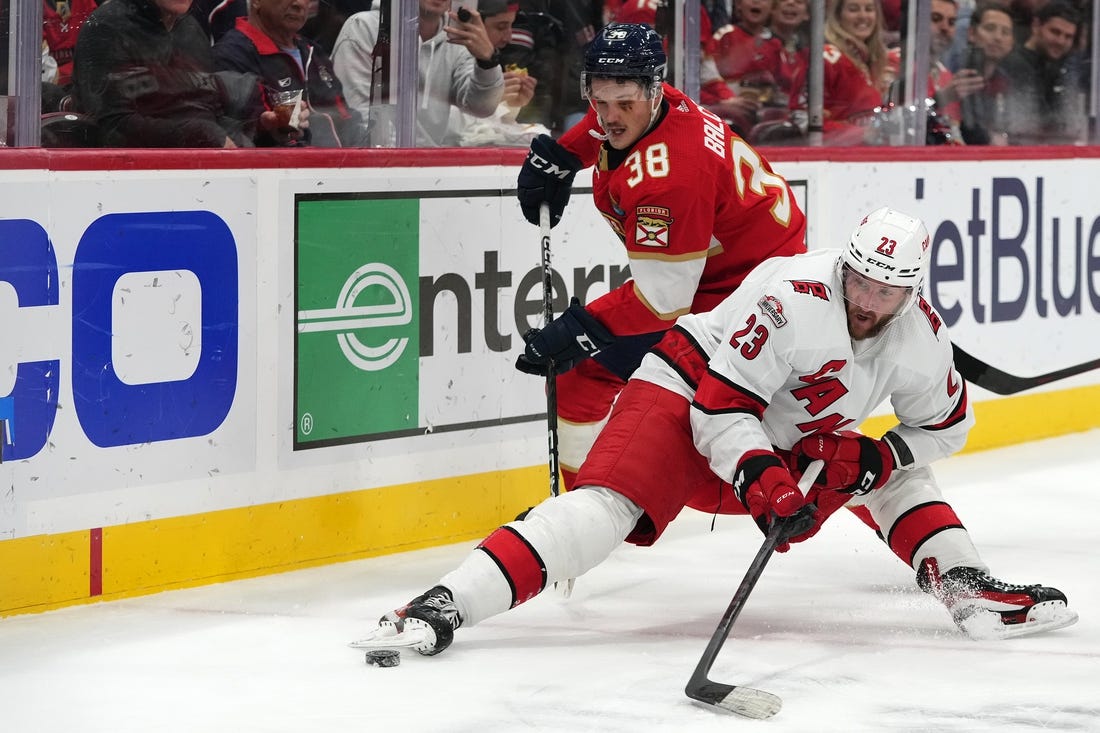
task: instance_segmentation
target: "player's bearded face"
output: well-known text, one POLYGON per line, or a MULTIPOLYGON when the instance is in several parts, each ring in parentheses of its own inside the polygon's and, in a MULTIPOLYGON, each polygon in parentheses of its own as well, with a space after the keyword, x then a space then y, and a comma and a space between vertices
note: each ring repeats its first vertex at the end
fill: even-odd
POLYGON ((609 78, 597 78, 592 80, 588 96, 591 104, 597 113, 600 123, 606 134, 608 142, 613 148, 621 150, 628 148, 636 142, 648 129, 661 100, 660 92, 653 99, 647 98, 642 85, 632 80, 620 80, 609 78))
POLYGON ((887 285, 862 276, 845 266, 842 270, 843 285, 848 329, 851 338, 858 341, 878 335, 886 326, 894 315, 907 301, 912 289, 908 287, 887 285))

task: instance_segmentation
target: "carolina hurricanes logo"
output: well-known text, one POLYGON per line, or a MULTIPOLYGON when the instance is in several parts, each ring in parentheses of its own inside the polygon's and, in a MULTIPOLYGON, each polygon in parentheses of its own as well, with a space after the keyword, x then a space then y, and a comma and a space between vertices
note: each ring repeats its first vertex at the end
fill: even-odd
POLYGON ((800 280, 791 280, 790 282, 795 293, 810 295, 817 298, 828 301, 829 299, 829 291, 827 286, 823 283, 818 281, 800 280))

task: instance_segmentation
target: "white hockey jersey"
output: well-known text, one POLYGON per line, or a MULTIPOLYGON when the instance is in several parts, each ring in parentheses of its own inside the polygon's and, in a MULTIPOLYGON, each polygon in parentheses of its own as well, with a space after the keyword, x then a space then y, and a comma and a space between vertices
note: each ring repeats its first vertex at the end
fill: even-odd
POLYGON ((710 312, 683 316, 677 322, 673 334, 648 354, 633 378, 649 381, 692 399, 691 420, 695 443, 716 474, 730 481, 742 456, 749 450, 789 449, 803 437, 817 433, 854 430, 886 399, 900 422, 883 438, 892 448, 898 469, 922 467, 961 449, 974 419, 963 380, 955 370, 946 327, 932 306, 922 299, 874 337, 853 343, 848 333, 846 311, 836 264, 841 250, 821 250, 802 255, 772 258, 760 264, 734 293, 710 312))

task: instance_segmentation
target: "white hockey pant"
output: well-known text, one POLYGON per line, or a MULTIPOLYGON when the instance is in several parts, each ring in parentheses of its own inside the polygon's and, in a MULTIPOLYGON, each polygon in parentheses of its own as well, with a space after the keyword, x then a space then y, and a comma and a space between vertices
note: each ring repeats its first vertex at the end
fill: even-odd
POLYGON ((605 560, 625 539, 643 513, 639 507, 622 495, 604 487, 586 487, 547 499, 532 509, 524 520, 510 522, 492 533, 453 571, 438 581, 452 592, 465 626, 472 625, 529 600, 551 584, 580 576, 605 560))

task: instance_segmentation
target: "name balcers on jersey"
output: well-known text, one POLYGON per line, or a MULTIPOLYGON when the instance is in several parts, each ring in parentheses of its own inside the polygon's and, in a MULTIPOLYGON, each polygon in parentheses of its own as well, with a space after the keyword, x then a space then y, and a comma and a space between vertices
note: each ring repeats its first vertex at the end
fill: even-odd
POLYGON ((772 256, 805 252, 805 218, 788 185, 752 147, 729 129, 718 117, 701 108, 675 88, 663 85, 666 106, 654 127, 626 151, 613 150, 590 133, 602 133, 594 110, 558 141, 587 166, 596 165, 593 182, 595 204, 625 246, 634 280, 590 303, 586 307, 616 335, 635 335, 666 330, 679 315, 710 310, 735 288, 757 263, 772 256))
POLYGON ((753 450, 790 449, 800 438, 816 433, 855 429, 887 398, 900 422, 886 437, 900 469, 922 467, 961 450, 973 421, 964 382, 954 369, 951 346, 938 314, 923 298, 875 337, 853 343, 848 334, 845 303, 835 265, 839 251, 825 250, 794 259, 775 259, 760 266, 738 291, 709 313, 683 317, 674 329, 691 348, 670 347, 667 340, 645 359, 634 377, 652 382, 692 400, 691 422, 696 445, 719 477, 732 477, 744 453, 753 450))

